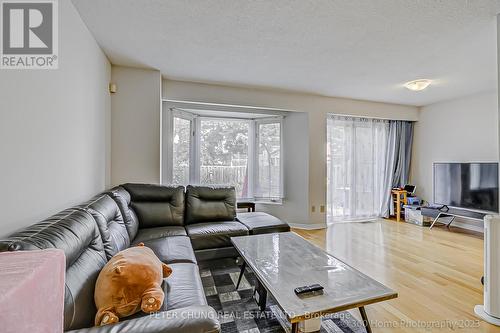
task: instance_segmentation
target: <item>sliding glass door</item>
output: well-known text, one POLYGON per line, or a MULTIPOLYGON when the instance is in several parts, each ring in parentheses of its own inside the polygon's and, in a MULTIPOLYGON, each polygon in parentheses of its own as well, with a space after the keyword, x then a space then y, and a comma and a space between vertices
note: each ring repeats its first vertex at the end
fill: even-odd
POLYGON ((389 122, 384 120, 328 115, 327 124, 327 216, 328 222, 369 219, 381 216, 382 203, 385 198, 384 176, 386 161, 386 154, 389 126, 389 122))

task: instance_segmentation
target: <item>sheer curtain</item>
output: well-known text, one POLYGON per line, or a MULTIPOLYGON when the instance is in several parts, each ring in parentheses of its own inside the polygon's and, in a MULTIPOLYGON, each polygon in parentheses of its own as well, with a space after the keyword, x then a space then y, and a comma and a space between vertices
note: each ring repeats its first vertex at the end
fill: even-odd
POLYGON ((328 114, 327 121, 327 219, 329 223, 337 221, 370 219, 381 216, 386 200, 384 181, 386 168, 386 154, 388 147, 389 121, 385 120, 340 116, 328 114))

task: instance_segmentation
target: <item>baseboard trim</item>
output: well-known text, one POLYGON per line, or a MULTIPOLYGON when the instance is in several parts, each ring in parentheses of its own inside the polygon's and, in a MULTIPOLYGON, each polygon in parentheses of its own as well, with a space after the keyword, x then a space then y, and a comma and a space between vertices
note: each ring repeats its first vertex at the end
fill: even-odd
POLYGON ((324 229, 327 227, 326 224, 322 223, 309 224, 299 223, 288 223, 292 228, 308 230, 313 230, 324 229))

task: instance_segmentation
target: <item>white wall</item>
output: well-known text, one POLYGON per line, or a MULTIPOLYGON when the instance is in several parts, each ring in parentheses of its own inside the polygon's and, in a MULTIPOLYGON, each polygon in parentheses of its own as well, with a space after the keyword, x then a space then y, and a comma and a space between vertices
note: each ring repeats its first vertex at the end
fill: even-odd
POLYGON ((111 158, 111 181, 114 186, 126 182, 160 183, 160 125, 161 103, 161 76, 159 71, 118 66, 112 66, 112 82, 117 85, 117 92, 112 95, 111 128, 112 137, 111 158))
POLYGON ((308 208, 309 202, 308 179, 309 174, 308 170, 309 164, 309 139, 308 132, 303 130, 308 127, 308 115, 304 112, 291 112, 284 118, 283 127, 283 159, 285 167, 284 170, 284 189, 286 196, 281 205, 269 204, 261 204, 256 207, 258 211, 265 211, 271 214, 279 217, 291 224, 296 225, 308 224, 303 221, 308 221, 308 208))
POLYGON ((0 236, 5 235, 89 198, 105 188, 110 180, 110 130, 110 97, 108 91, 108 84, 110 77, 110 64, 83 22, 70 1, 59 1, 59 70, 0 70, 0 205, 2 212, 0 223, 0 236))
MULTIPOLYGON (((417 187, 417 195, 432 203, 433 193, 433 162, 471 162, 498 161, 499 157, 498 118, 498 101, 496 92, 489 92, 435 104, 420 108, 419 120, 416 124, 415 130, 411 171, 411 180, 417 187)), ((479 223, 468 221, 469 226, 462 226, 482 230, 479 223)))
POLYGON ((326 215, 320 212, 319 206, 326 205, 326 114, 332 113, 390 119, 409 120, 417 120, 419 110, 415 107, 355 100, 273 90, 233 87, 167 80, 163 80, 163 98, 172 100, 250 106, 268 108, 275 108, 303 112, 307 115, 307 121, 297 122, 290 134, 297 133, 303 140, 297 143, 297 149, 291 149, 291 156, 285 156, 285 168, 289 168, 294 163, 301 161, 306 164, 296 168, 290 173, 285 173, 285 195, 288 199, 282 207, 268 205, 259 207, 287 220, 293 224, 312 227, 320 227, 325 225, 326 215), (293 185, 296 175, 300 180, 297 186, 293 185), (311 205, 316 206, 316 213, 311 212, 311 205), (306 193, 308 195, 300 195, 296 192, 306 193))

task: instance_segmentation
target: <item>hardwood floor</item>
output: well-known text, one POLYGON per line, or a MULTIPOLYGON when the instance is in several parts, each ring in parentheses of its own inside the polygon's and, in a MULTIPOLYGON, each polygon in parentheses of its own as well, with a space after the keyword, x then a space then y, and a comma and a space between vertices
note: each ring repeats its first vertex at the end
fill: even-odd
MULTIPOLYGON (((400 296, 396 299, 365 307, 374 332, 500 332, 500 328, 486 323, 475 317, 473 310, 475 304, 483 304, 483 289, 479 279, 483 273, 483 243, 482 234, 471 232, 458 228, 435 227, 431 230, 405 223, 388 220, 379 220, 374 222, 354 223, 340 223, 321 230, 292 230, 346 263, 397 291, 400 296)), ((353 315, 359 318, 359 311, 352 311, 353 315)))

